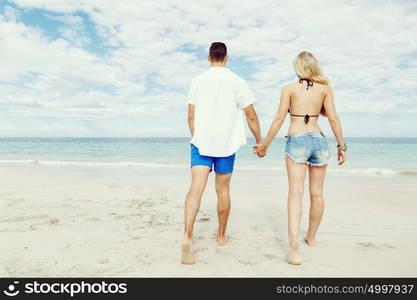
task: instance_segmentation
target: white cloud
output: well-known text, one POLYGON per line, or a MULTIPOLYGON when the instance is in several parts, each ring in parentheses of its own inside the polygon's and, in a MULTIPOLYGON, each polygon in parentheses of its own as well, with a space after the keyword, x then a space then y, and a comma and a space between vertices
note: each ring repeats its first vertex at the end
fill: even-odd
POLYGON ((20 11, 16 9, 13 7, 9 6, 5 6, 4 11, 4 16, 6 19, 16 21, 16 20, 20 15, 20 11))
POLYGON ((83 19, 79 16, 73 15, 69 15, 57 16, 49 14, 45 14, 46 17, 50 19, 55 21, 62 22, 65 26, 60 27, 58 31, 61 33, 62 38, 66 39, 78 47, 83 47, 91 43, 91 39, 88 37, 88 33, 86 32, 83 19))
MULTIPOLYGON (((417 75, 416 64, 417 42, 416 36, 417 15, 415 2, 367 1, 212 1, 106 1, 100 0, 78 1, 14 0, 15 4, 22 9, 41 8, 53 19, 62 23, 61 37, 53 40, 38 28, 28 26, 19 22, 19 10, 8 7, 0 18, 0 56, 3 60, 0 76, 2 82, 0 102, 9 107, 8 114, 16 116, 56 116, 89 119, 144 115, 176 119, 184 110, 184 93, 192 77, 206 67, 205 54, 194 51, 205 51, 211 41, 221 40, 228 44, 230 56, 247 65, 251 73, 246 74, 259 100, 257 105, 266 126, 276 108, 281 86, 294 78, 291 61, 300 50, 310 50, 318 57, 333 86, 339 112, 346 115, 346 123, 350 120, 349 114, 360 114, 380 123, 385 119, 371 116, 386 116, 391 114, 409 116, 417 113, 417 75), (88 14, 105 46, 112 46, 104 55, 87 51, 85 46, 92 42, 81 17, 73 14, 78 11, 88 14), (52 12, 64 14, 56 17, 52 12)), ((403 125, 392 122, 398 130, 414 125, 409 122, 403 125)), ((364 131, 352 128, 347 135, 360 135, 364 131)))

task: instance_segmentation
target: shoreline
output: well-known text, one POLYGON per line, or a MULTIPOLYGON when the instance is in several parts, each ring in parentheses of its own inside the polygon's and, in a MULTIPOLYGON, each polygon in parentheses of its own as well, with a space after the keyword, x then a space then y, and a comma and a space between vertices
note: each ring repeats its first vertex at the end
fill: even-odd
MULTIPOLYGON (((128 170, 132 170, 132 172, 136 172, 152 170, 166 170, 169 172, 181 172, 190 168, 189 164, 185 163, 174 163, 170 164, 158 163, 148 163, 129 161, 79 161, 67 160, 63 161, 49 160, 25 159, 19 160, 16 159, 12 160, 0 160, 0 167, 11 168, 44 168, 69 170, 73 169, 84 170, 88 172, 95 169, 98 170, 102 169, 109 171, 122 172, 128 170)), ((348 168, 331 163, 328 167, 327 174, 339 176, 350 176, 348 175, 371 177, 373 176, 383 178, 410 177, 415 179, 417 175, 417 169, 369 168, 348 168)), ((242 173, 251 172, 277 174, 286 173, 285 161, 275 162, 271 165, 264 165, 237 161, 236 165, 234 169, 242 173)))

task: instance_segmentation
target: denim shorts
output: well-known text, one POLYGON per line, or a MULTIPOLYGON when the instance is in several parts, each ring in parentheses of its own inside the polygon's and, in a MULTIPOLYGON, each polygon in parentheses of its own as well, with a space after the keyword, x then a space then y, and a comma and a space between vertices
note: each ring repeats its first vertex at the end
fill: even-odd
POLYGON ((313 166, 323 166, 328 164, 331 155, 330 154, 328 143, 326 138, 322 132, 306 132, 304 133, 295 134, 290 136, 286 136, 286 140, 285 155, 289 157, 293 160, 298 163, 304 163, 309 164, 313 166))
POLYGON ((233 172, 234 165, 235 159, 235 154, 227 157, 216 157, 200 155, 198 148, 191 143, 191 167, 200 165, 210 167, 210 172, 211 172, 214 164, 214 171, 217 173, 227 174, 233 172))

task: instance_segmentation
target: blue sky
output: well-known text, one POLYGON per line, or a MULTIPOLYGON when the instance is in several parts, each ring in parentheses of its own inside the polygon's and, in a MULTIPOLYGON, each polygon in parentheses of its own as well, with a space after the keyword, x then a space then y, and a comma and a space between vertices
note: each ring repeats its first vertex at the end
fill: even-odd
MULTIPOLYGON (((188 136, 185 98, 190 80, 207 68, 207 49, 212 41, 224 41, 228 45, 230 60, 228 66, 248 81, 257 100, 256 107, 260 115, 263 131, 267 131, 277 107, 281 86, 295 79, 291 63, 298 51, 309 50, 318 57, 336 95, 336 104, 346 136, 417 136, 417 31, 417 5, 415 1, 222 1, 165 1, 49 0, 17 0, 0 2, 0 56, 2 63, 0 70, 0 136, 188 136)), ((321 118, 320 123, 326 133, 331 134, 326 118, 321 118)), ((284 136, 287 123, 279 134, 284 136)))

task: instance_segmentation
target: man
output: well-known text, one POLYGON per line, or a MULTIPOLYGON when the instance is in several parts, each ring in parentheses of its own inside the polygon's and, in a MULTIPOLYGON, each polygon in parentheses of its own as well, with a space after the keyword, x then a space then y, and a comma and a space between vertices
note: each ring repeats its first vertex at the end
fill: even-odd
POLYGON ((192 136, 191 145, 191 166, 192 182, 185 200, 185 226, 182 247, 182 264, 193 264, 195 260, 193 250, 193 226, 200 206, 200 202, 210 173, 213 167, 216 174, 215 183, 218 200, 217 206, 219 227, 217 234, 217 245, 223 245, 227 242, 226 227, 231 205, 229 191, 229 186, 234 166, 235 154, 241 146, 246 144, 246 139, 243 118, 244 111, 248 125, 258 144, 262 142, 258 117, 253 106, 254 99, 246 81, 225 67, 228 58, 226 45, 220 42, 216 42, 211 45, 208 58, 210 69, 198 76, 192 81, 188 97, 188 124, 192 136))

